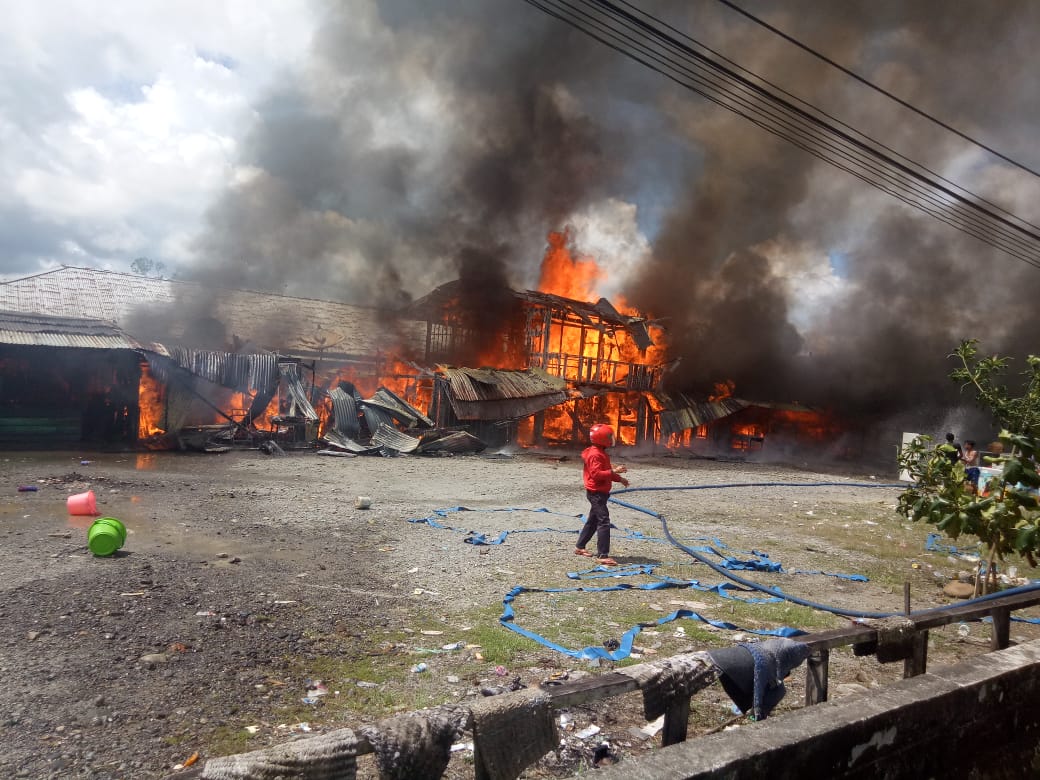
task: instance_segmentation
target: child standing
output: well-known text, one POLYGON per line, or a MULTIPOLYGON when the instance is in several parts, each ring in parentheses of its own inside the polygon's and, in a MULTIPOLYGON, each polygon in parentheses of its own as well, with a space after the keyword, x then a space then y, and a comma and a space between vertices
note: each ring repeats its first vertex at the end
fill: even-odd
POLYGON ((627 488, 630 482, 622 476, 628 469, 624 466, 613 467, 606 449, 615 444, 614 430, 609 425, 597 424, 590 429, 589 437, 591 445, 582 452, 583 468, 583 480, 590 506, 586 521, 580 533, 575 550, 576 555, 594 557, 585 547, 595 533, 597 540, 597 561, 600 565, 614 566, 618 563, 610 557, 610 519, 607 504, 613 482, 619 482, 627 488))

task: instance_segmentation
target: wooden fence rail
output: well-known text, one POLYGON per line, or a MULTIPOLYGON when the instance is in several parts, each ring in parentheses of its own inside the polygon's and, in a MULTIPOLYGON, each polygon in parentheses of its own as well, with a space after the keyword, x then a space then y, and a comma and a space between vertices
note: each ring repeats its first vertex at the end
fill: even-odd
MULTIPOLYGON (((830 650, 851 645, 858 656, 875 655, 881 663, 904 661, 904 679, 926 672, 929 630, 949 624, 989 618, 993 621, 989 651, 1005 649, 1009 644, 1010 617, 1013 612, 1040 604, 1040 590, 991 599, 985 602, 940 608, 916 615, 908 615, 873 621, 857 621, 846 627, 797 637, 797 641, 809 645, 811 652, 807 662, 805 703, 811 705, 827 701, 830 650)), ((572 681, 566 681, 544 688, 555 710, 605 699, 638 690, 636 680, 628 674, 612 672, 572 681)), ((661 743, 666 746, 686 741, 691 699, 672 702, 665 713, 661 743)), ((362 736, 358 741, 357 754, 366 754, 374 750, 362 736)), ((482 780, 483 774, 478 761, 475 780, 482 780)), ((177 777, 198 776, 194 772, 177 777)))

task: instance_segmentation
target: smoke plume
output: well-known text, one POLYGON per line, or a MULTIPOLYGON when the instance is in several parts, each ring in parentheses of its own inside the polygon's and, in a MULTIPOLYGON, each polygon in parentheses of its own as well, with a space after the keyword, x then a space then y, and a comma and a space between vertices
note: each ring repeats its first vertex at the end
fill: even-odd
MULTIPOLYGON (((394 308, 460 276, 469 320, 477 326, 507 286, 523 289, 535 283, 547 233, 608 202, 634 204, 651 251, 637 263, 597 257, 616 276, 625 268, 623 293, 628 302, 668 325, 673 389, 704 393, 717 381, 732 380, 740 397, 764 400, 793 400, 879 415, 916 401, 956 403, 947 355, 962 338, 980 338, 986 351, 1035 352, 1033 317, 1040 272, 900 202, 658 75, 520 0, 346 0, 321 6, 325 17, 308 62, 274 87, 240 153, 238 182, 211 209, 192 275, 212 286, 240 287, 394 308)), ((1024 0, 1000 4, 853 0, 839 4, 746 0, 743 7, 925 111, 1035 167, 1030 139, 1036 111, 1032 52, 1040 7, 1024 0)), ((1036 217, 1036 180, 860 85, 716 2, 638 2, 639 6, 744 66, 912 159, 1027 218, 1036 217)))

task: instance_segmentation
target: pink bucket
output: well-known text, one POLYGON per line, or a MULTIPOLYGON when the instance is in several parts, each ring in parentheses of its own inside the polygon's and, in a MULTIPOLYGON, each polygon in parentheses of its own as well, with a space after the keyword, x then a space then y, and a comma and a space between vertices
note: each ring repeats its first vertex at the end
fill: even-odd
POLYGON ((84 493, 71 495, 67 499, 68 514, 73 515, 84 515, 95 516, 98 514, 96 506, 96 499, 93 491, 88 491, 84 493))

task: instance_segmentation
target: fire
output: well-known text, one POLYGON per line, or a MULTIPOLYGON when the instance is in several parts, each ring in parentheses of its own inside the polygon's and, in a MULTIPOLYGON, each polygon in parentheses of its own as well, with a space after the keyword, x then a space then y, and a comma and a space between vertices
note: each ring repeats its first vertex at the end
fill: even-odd
POLYGON ((142 363, 138 400, 139 412, 138 438, 144 438, 164 434, 166 430, 159 424, 164 421, 165 403, 165 386, 152 377, 148 363, 142 363))
POLYGON ((562 231, 551 231, 547 237, 548 247, 542 261, 538 291, 578 300, 587 301, 596 299, 596 284, 607 277, 592 257, 574 255, 570 248, 572 234, 570 229, 566 228, 562 231))
POLYGON ((735 384, 732 380, 725 380, 721 382, 714 383, 714 392, 708 398, 709 402, 716 402, 734 396, 735 384))

